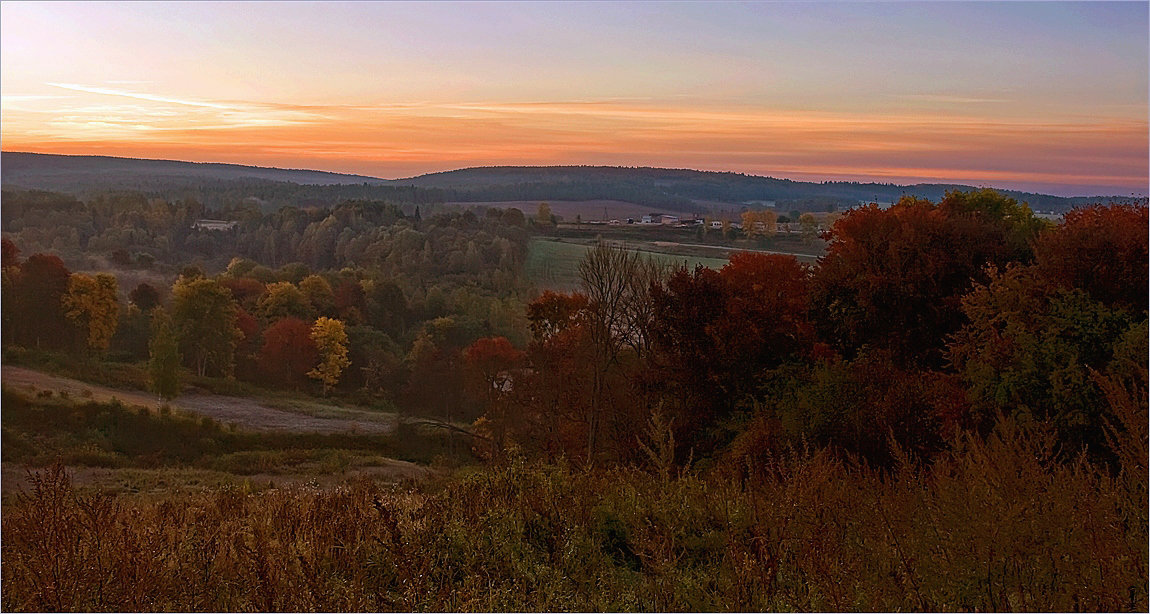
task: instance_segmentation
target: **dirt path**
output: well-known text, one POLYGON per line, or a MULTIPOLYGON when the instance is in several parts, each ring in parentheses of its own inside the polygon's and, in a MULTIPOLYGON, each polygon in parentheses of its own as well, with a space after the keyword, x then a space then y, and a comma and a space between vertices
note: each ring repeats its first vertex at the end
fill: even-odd
MULTIPOLYGON (((233 424, 245 430, 327 433, 351 433, 374 434, 391 432, 395 428, 397 419, 394 415, 335 406, 310 403, 298 410, 273 407, 256 399, 205 394, 192 394, 179 397, 167 405, 188 412, 209 417, 225 425, 233 424)), ((126 404, 157 408, 161 403, 155 396, 144 392, 115 389, 18 367, 3 366, 1 380, 4 386, 33 394, 47 389, 58 395, 62 392, 74 400, 108 401, 115 398, 126 404)))

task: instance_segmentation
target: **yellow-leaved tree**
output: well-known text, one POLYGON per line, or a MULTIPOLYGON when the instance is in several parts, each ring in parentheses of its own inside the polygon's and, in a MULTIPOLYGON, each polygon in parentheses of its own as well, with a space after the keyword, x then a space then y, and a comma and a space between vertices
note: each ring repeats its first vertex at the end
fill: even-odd
POLYGON ((97 352, 104 352, 109 346, 118 324, 119 309, 117 280, 113 275, 102 273, 92 276, 75 272, 69 277, 68 291, 61 299, 67 318, 80 328, 85 337, 85 342, 88 349, 97 352))
POLYGON ((321 381, 323 385, 325 394, 337 384, 343 371, 350 363, 348 356, 348 339, 343 322, 339 320, 326 317, 320 317, 315 322, 310 335, 318 351, 320 358, 320 364, 308 373, 308 376, 321 381))
POLYGON ((772 211, 764 209, 765 210, 749 210, 742 213, 743 232, 747 238, 752 238, 756 236, 772 237, 777 230, 777 214, 772 211))
POLYGON ((810 212, 800 214, 799 221, 802 240, 805 244, 812 244, 818 235, 818 222, 816 217, 810 212))

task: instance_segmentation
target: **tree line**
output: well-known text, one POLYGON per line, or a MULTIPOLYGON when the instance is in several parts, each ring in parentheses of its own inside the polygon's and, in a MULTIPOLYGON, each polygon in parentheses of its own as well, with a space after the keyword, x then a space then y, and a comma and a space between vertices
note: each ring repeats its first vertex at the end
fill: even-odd
POLYGON ((590 253, 580 269, 582 289, 571 293, 545 293, 527 305, 532 340, 522 352, 501 340, 480 340, 465 352, 473 401, 487 407, 479 425, 490 438, 486 450, 497 457, 512 445, 545 456, 575 458, 590 463, 641 463, 648 453, 643 434, 652 421, 669 426, 676 462, 749 462, 804 445, 828 447, 882 466, 901 454, 928 460, 947 448, 958 432, 990 433, 1001 418, 1049 424, 1065 451, 1109 460, 1110 417, 1107 408, 1115 394, 1145 395, 1147 344, 1147 209, 1126 204, 1076 208, 1058 226, 1035 218, 1028 207, 992 191, 948 193, 939 203, 908 197, 886 210, 873 205, 849 211, 826 234, 828 252, 814 267, 788 257, 758 253, 735 253, 725 267, 665 270, 635 254, 603 243, 590 253))
MULTIPOLYGON (((667 425, 675 462, 744 462, 800 445, 827 446, 882 465, 898 452, 929 459, 946 448, 957 432, 990 432, 1002 417, 1049 423, 1067 449, 1108 457, 1108 399, 1120 390, 1136 390, 1146 371, 1147 208, 1128 204, 1076 208, 1058 226, 1036 218, 1027 206, 993 191, 951 192, 937 202, 908 197, 886 210, 872 204, 846 212, 825 234, 827 254, 813 267, 784 256, 738 252, 720 270, 670 268, 623 248, 600 244, 581 263, 579 292, 533 294, 521 272, 525 242, 532 225, 518 209, 406 215, 396 207, 353 202, 330 209, 241 214, 235 257, 214 277, 195 266, 184 267, 170 289, 140 282, 123 301, 113 275, 72 273, 56 255, 34 254, 22 262, 13 241, 4 240, 4 344, 84 351, 151 363, 158 382, 164 365, 180 364, 198 376, 230 376, 262 385, 387 400, 410 411, 472 422, 479 453, 499 456, 512 446, 546 457, 577 459, 588 464, 637 462, 652 450, 643 435, 652 423, 667 425), (303 260, 272 267, 281 250, 303 260)), ((93 222, 125 215, 188 216, 187 204, 153 203, 121 210, 98 201, 85 210, 93 222)))
POLYGON ((531 221, 517 209, 452 210, 423 216, 419 208, 406 215, 396 206, 381 203, 346 202, 332 209, 283 210, 271 215, 241 206, 220 215, 240 222, 236 230, 194 231, 191 223, 205 212, 194 202, 151 201, 136 194, 81 201, 57 194, 26 193, 3 211, 15 221, 5 236, 4 344, 47 350, 83 350, 94 358, 138 363, 149 360, 156 337, 154 310, 159 305, 171 319, 182 364, 194 375, 235 378, 267 386, 311 391, 319 385, 308 376, 321 349, 307 332, 319 320, 339 321, 345 329, 348 367, 323 385, 341 394, 360 393, 361 400, 403 401, 417 412, 440 406, 419 386, 407 385, 414 367, 455 374, 461 349, 476 338, 498 334, 525 343, 526 327, 521 304, 528 289, 521 273, 531 221), (39 252, 20 260, 24 246, 42 247, 45 232, 78 237, 79 251, 39 252), (89 281, 106 290, 97 300, 88 297, 85 315, 68 316, 89 281), (95 343, 84 343, 81 326, 99 327, 104 337, 95 343), (215 256, 202 260, 193 256, 199 248, 215 256), (229 257, 215 274, 205 272, 222 259, 229 257), (96 274, 73 272, 75 268, 109 271, 96 274), (121 290, 120 279, 132 282, 121 290))

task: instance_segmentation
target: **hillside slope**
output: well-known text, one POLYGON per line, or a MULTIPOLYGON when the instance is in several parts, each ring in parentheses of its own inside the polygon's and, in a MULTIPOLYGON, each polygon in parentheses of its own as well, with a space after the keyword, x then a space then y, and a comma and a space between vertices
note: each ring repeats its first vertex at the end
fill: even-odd
MULTIPOLYGON (((272 208, 288 205, 330 205, 345 199, 382 200, 400 203, 493 203, 515 201, 617 201, 685 213, 773 203, 781 210, 817 211, 846 208, 862 202, 894 202, 906 194, 937 200, 949 190, 974 190, 973 186, 946 184, 905 185, 849 182, 806 182, 737 173, 637 167, 569 166, 533 167, 513 166, 468 168, 394 180, 319 171, 180 161, 2 152, 0 163, 4 187, 61 191, 82 197, 105 190, 136 190, 164 197, 196 198, 210 207, 224 206, 250 196, 272 208)), ((1129 199, 1105 196, 1068 198, 1002 189, 1005 194, 1030 204, 1034 210, 1062 212, 1078 205, 1100 202, 1122 202, 1129 199)))
POLYGON ((309 185, 385 183, 382 179, 363 176, 310 170, 285 169, 218 163, 208 163, 99 156, 82 156, 13 152, 4 152, 0 155, 3 183, 15 187, 68 191, 88 186, 129 187, 135 183, 146 184, 162 179, 173 180, 203 180, 224 181, 240 179, 258 179, 309 185))

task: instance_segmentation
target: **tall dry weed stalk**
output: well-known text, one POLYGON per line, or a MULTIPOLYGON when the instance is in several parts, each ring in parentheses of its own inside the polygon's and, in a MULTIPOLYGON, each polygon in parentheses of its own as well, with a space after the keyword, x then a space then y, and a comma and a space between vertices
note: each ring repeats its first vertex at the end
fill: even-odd
POLYGON ((440 483, 402 488, 361 481, 334 488, 297 487, 252 493, 234 488, 157 500, 77 494, 60 466, 33 476, 31 489, 8 506, 3 516, 3 608, 10 610, 669 610, 1139 610, 1147 610, 1145 460, 1145 395, 1114 393, 1116 450, 1123 450, 1120 471, 1060 454, 1048 429, 1004 420, 988 439, 970 437, 928 468, 906 460, 896 472, 881 472, 822 451, 800 450, 770 459, 750 473, 733 476, 584 470, 532 463, 513 453, 496 465, 460 473, 440 483))

